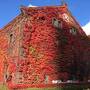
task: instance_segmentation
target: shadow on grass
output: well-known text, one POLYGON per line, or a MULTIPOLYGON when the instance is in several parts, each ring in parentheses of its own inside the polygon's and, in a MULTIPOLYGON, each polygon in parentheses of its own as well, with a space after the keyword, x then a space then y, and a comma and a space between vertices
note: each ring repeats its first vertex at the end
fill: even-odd
MULTIPOLYGON (((21 89, 11 89, 14 90, 90 90, 90 86, 88 89, 88 87, 80 86, 68 86, 64 87, 60 87, 56 88, 58 87, 54 88, 56 87, 50 88, 33 88, 21 89)), ((4 85, 0 85, 0 90, 10 90, 4 85)))

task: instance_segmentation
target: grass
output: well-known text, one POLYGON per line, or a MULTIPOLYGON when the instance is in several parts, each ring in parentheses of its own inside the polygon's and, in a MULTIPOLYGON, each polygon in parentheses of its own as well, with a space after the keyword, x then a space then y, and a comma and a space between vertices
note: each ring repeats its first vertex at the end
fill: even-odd
POLYGON ((0 90, 8 90, 8 89, 5 85, 1 84, 3 85, 0 85, 0 90))
MULTIPOLYGON (((11 89, 14 90, 90 90, 90 89, 86 89, 88 88, 83 86, 71 85, 73 86, 68 86, 61 88, 58 87, 58 88, 53 87, 55 88, 33 88, 21 89, 11 89)), ((0 85, 0 90, 10 90, 4 85, 0 85)))
POLYGON ((24 90, 61 90, 63 89, 57 88, 33 88, 31 89, 29 88, 24 90))
POLYGON ((65 86, 67 87, 59 88, 42 88, 44 89, 36 88, 31 88, 33 89, 30 88, 24 90, 87 90, 88 88, 81 86, 65 86))

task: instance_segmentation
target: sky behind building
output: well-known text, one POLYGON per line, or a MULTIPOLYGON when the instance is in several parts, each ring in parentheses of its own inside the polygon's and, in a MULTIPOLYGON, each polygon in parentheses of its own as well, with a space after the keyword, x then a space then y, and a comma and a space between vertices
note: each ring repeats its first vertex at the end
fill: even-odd
MULTIPOLYGON (((58 5, 62 4, 59 2, 62 0, 0 0, 0 28, 2 28, 4 26, 16 17, 20 12, 20 6, 22 5, 27 6, 31 4, 31 5, 38 6, 43 6, 54 5, 58 5)), ((90 0, 64 0, 67 2, 69 9, 72 13, 73 17, 74 16, 81 26, 83 26, 90 22, 90 0)))

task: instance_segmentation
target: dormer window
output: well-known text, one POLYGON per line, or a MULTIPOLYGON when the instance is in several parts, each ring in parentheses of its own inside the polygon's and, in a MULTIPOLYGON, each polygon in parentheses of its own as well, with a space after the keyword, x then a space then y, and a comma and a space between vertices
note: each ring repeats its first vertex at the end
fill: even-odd
POLYGON ((70 29, 70 33, 74 35, 78 34, 77 33, 77 31, 75 27, 73 27, 70 29))

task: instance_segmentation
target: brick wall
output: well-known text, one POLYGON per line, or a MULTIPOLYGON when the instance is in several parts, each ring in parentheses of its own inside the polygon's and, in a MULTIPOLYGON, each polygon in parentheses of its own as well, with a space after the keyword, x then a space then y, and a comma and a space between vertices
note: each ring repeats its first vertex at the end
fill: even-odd
POLYGON ((9 84, 8 85, 12 86, 19 85, 23 86, 32 85, 50 85, 54 85, 53 82, 55 80, 59 80, 66 81, 70 79, 75 80, 85 80, 89 79, 89 71, 90 47, 90 41, 84 32, 76 21, 68 10, 66 6, 58 6, 54 7, 50 6, 52 7, 38 7, 34 8, 22 7, 21 10, 22 11, 20 15, 16 17, 13 21, 6 25, 0 33, 0 54, 0 65, 1 66, 0 73, 0 80, 5 82, 9 84))

